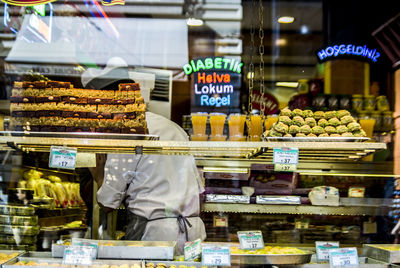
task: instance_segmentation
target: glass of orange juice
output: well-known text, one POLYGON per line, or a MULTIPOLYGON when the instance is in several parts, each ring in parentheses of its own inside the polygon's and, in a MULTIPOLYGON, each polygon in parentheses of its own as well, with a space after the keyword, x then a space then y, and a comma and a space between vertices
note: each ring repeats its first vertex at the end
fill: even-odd
POLYGON ((220 113, 211 113, 210 116, 210 122, 211 132, 211 136, 222 136, 223 134, 224 126, 225 124, 226 114, 220 113))
POLYGON ((277 122, 278 120, 278 115, 268 115, 264 122, 265 130, 269 130, 273 124, 277 122))
POLYGON ((206 113, 192 113, 191 116, 193 131, 193 135, 204 135, 206 131, 206 127, 208 114, 206 113))
MULTIPOLYGON (((367 137, 372 138, 373 134, 374 127, 376 120, 372 118, 364 117, 359 119, 359 124, 360 122, 361 127, 366 133, 367 137)), ((372 161, 373 159, 373 154, 363 158, 364 161, 372 161)))
POLYGON ((244 131, 244 126, 246 118, 246 115, 238 114, 231 114, 229 117, 228 121, 229 129, 229 139, 232 141, 241 141, 246 139, 243 135, 244 131))
POLYGON ((261 137, 262 133, 262 123, 261 116, 259 115, 251 115, 249 119, 247 120, 248 136, 249 141, 259 141, 261 137))

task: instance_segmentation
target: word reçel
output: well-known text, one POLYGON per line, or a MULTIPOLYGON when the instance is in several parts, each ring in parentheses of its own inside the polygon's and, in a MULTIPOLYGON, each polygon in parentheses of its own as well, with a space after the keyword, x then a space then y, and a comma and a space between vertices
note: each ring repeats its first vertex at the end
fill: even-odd
POLYGON ((318 57, 321 61, 327 58, 334 57, 336 57, 340 55, 353 55, 363 57, 372 60, 373 62, 377 62, 377 60, 380 56, 380 53, 374 49, 369 49, 366 45, 362 46, 358 46, 351 44, 345 45, 347 44, 343 44, 339 45, 329 46, 317 52, 318 57))

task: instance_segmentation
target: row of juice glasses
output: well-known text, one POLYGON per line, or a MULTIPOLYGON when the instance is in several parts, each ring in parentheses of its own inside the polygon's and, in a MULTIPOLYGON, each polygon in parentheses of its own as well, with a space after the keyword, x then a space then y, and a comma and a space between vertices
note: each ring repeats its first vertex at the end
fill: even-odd
MULTIPOLYGON (((259 115, 251 115, 246 121, 246 115, 240 114, 230 114, 228 118, 229 134, 229 141, 260 141, 263 130, 263 118, 259 115), (248 137, 244 136, 244 128, 246 122, 248 130, 248 137)), ((205 113, 192 113, 191 116, 192 120, 193 132, 191 136, 191 141, 207 141, 208 139, 206 131, 207 120, 209 116, 211 130, 210 141, 225 141, 227 137, 223 133, 225 123, 227 115, 222 113, 213 113, 209 114, 205 113)), ((272 124, 277 121, 278 117, 276 116, 267 116, 264 122, 265 126, 265 129, 269 129, 272 124)))

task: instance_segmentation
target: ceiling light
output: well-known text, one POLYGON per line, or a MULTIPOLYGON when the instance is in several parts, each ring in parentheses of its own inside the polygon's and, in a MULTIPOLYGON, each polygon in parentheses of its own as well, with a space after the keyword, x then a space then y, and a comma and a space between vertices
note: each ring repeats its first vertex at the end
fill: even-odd
POLYGON ((288 16, 283 16, 278 18, 278 22, 281 23, 287 24, 295 22, 294 21, 294 17, 288 16))
POLYGON ((276 39, 275 41, 275 45, 278 46, 283 46, 287 45, 287 39, 279 38, 281 39, 276 39))
POLYGON ((306 25, 302 25, 300 29, 301 34, 308 34, 309 33, 309 29, 306 25))
POLYGON ((298 86, 298 82, 276 82, 276 86, 284 87, 297 88, 298 86))
POLYGON ((188 18, 187 21, 187 25, 190 26, 202 26, 204 22, 202 21, 204 20, 193 18, 188 18))

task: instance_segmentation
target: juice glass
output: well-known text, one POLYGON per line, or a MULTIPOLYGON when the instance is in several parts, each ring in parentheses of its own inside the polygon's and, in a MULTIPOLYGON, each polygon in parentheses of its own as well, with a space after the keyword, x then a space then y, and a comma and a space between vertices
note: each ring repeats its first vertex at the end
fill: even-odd
POLYGON ((249 141, 259 141, 261 137, 262 133, 262 123, 261 116, 259 115, 251 115, 249 120, 247 120, 248 134, 249 141))
POLYGON ((224 126, 225 124, 226 114, 220 113, 211 113, 210 116, 210 122, 211 132, 211 136, 222 136, 223 134, 224 126))
POLYGON ((193 130, 193 134, 194 136, 199 135, 205 135, 206 130, 207 118, 208 114, 206 113, 192 113, 191 116, 193 130))
POLYGON ((194 134, 190 136, 192 141, 207 141, 208 139, 208 135, 206 134, 194 134))
POLYGON ((265 130, 269 130, 273 124, 274 122, 275 124, 278 120, 278 115, 268 115, 264 122, 265 130))
MULTIPOLYGON (((376 120, 372 118, 361 118, 359 121, 360 124, 362 129, 366 132, 367 137, 372 138, 374 127, 376 120)), ((372 161, 373 159, 373 154, 363 158, 364 161, 372 161)))
POLYGON ((236 114, 231 114, 229 117, 228 121, 229 129, 229 139, 232 141, 237 141, 242 140, 244 131, 244 126, 246 118, 246 115, 236 114))
POLYGON ((215 135, 217 136, 210 135, 210 139, 208 140, 213 141, 226 141, 227 136, 225 135, 215 135))

